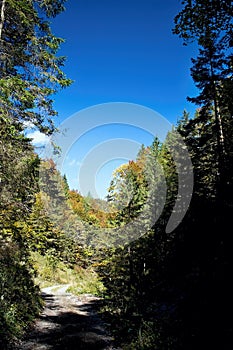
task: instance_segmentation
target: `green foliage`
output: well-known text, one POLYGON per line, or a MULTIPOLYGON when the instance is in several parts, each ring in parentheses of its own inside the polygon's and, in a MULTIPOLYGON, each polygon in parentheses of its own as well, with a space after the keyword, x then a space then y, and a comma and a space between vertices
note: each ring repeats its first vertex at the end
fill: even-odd
POLYGON ((82 232, 83 225, 81 219, 71 207, 70 202, 72 195, 72 191, 65 192, 67 191, 66 184, 61 174, 57 171, 55 163, 51 160, 46 161, 42 161, 40 167, 40 183, 39 181, 40 191, 36 197, 36 201, 29 219, 28 221, 29 229, 29 234, 31 238, 31 246, 33 250, 37 250, 44 255, 47 249, 53 249, 56 255, 62 260, 72 264, 72 263, 76 262, 76 257, 80 252, 79 246, 83 243, 82 232))
POLYGON ((113 203, 113 207, 118 213, 116 216, 115 221, 118 226, 124 223, 125 224, 135 217, 139 214, 142 207, 146 200, 147 196, 147 183, 140 164, 133 161, 131 161, 127 164, 125 164, 115 170, 112 181, 110 185, 108 197, 108 201, 113 203))
POLYGON ((103 296, 103 291, 104 293, 105 288, 102 282, 99 277, 93 269, 81 269, 79 268, 74 270, 75 280, 75 281, 72 286, 68 288, 68 292, 70 292, 76 295, 85 294, 90 294, 98 296, 103 296))
POLYGON ((232 350, 232 312, 230 308, 233 290, 231 285, 232 241, 229 229, 231 225, 233 172, 232 75, 232 1, 183 0, 183 8, 176 18, 174 32, 184 39, 186 44, 195 39, 200 47, 198 58, 192 60, 191 75, 200 92, 198 96, 189 100, 200 106, 193 119, 185 111, 174 132, 170 132, 162 145, 156 138, 150 148, 142 146, 136 161, 132 161, 116 170, 109 191, 108 199, 115 213, 105 214, 106 202, 97 200, 89 196, 84 198, 76 191, 69 190, 66 177, 62 177, 51 160, 43 161, 39 169, 39 158, 34 154, 29 140, 22 134, 27 120, 49 135, 53 130, 52 118, 55 114, 51 97, 59 87, 68 86, 70 82, 61 70, 65 58, 55 56, 63 39, 53 37, 47 19, 55 16, 63 10, 64 0, 22 1, 1 1, 2 12, 0 30, 1 59, 0 68, 0 196, 0 347, 4 349, 11 341, 20 336, 39 311, 41 306, 38 289, 33 282, 33 278, 41 287, 56 284, 70 284, 70 290, 76 294, 87 293, 105 295, 103 313, 112 324, 116 338, 125 349, 221 349, 232 350), (182 167, 185 147, 180 141, 176 131, 183 137, 193 163, 195 180, 193 198, 186 216, 175 230, 167 234, 166 227, 171 215, 182 212, 183 206, 190 198, 177 199, 179 191, 187 186, 184 180, 190 169, 182 167), (130 240, 134 233, 128 223, 137 219, 139 233, 145 234, 137 240, 130 240), (129 238, 130 243, 126 246, 118 244, 116 248, 107 248, 114 243, 121 243, 121 234, 129 238), (158 164, 163 168, 167 190, 164 194, 164 180, 158 164), (91 247, 94 238, 100 245, 101 249, 91 247), (162 202, 164 212, 159 211, 162 202))
POLYGON ((57 285, 62 284, 67 284, 70 286, 68 291, 77 295, 84 294, 89 293, 87 294, 100 295, 103 293, 104 287, 97 274, 92 267, 86 268, 85 269, 80 266, 76 265, 69 267, 69 266, 52 255, 49 250, 45 255, 41 255, 35 251, 31 255, 31 260, 34 267, 37 273, 37 276, 35 280, 37 284, 39 284, 41 288, 49 286, 57 285))
POLYGON ((21 335, 28 325, 38 313, 41 306, 38 289, 33 285, 33 271, 28 259, 28 248, 22 233, 25 219, 26 219, 33 203, 33 196, 36 189, 36 185, 35 180, 37 172, 38 158, 33 153, 29 140, 24 137, 21 133, 22 130, 20 124, 6 119, 0 115, 1 132, 0 151, 0 159, 1 157, 0 172, 1 185, 0 194, 1 198, 0 205, 0 344, 2 349, 13 339, 21 335))
MULTIPOLYGON (((183 148, 175 133, 169 133, 164 143, 160 145, 155 141, 151 148, 151 152, 140 151, 137 161, 141 168, 141 173, 146 175, 146 170, 152 176, 156 164, 155 160, 159 161, 164 170, 167 187, 167 194, 164 209, 160 218, 147 234, 127 246, 106 253, 105 258, 97 268, 106 288, 106 300, 102 311, 116 333, 115 337, 124 349, 187 349, 206 348, 211 344, 212 348, 217 349, 224 345, 226 349, 231 349, 232 343, 228 332, 232 329, 230 312, 226 312, 227 306, 231 301, 232 289, 229 282, 224 279, 224 266, 230 272, 231 253, 229 248, 231 240, 226 225, 231 223, 232 198, 228 195, 232 185, 232 142, 226 142, 226 152, 228 158, 224 165, 224 173, 228 174, 228 183, 221 182, 221 196, 219 192, 218 165, 218 150, 215 129, 215 117, 207 112, 200 114, 198 110, 193 120, 185 111, 176 129, 182 136, 187 146, 193 163, 195 179, 193 198, 186 216, 178 227, 171 234, 166 233, 166 225, 172 212, 182 210, 182 202, 177 201, 178 179, 177 168, 184 179, 188 169, 182 168, 183 148), (148 168, 147 157, 152 168, 148 168)), ((123 210, 121 223, 115 220, 115 225, 120 225, 123 221, 128 222, 127 210, 123 210)), ((225 131, 228 135, 232 134, 233 128, 232 122, 228 121, 225 131)), ((156 176, 153 185, 157 194, 161 178, 156 176)), ((117 198, 121 196, 122 187, 118 187, 117 198)), ((144 217, 140 220, 144 228, 147 222, 144 217)), ((150 211, 150 200, 147 204, 150 211)), ((120 180, 124 180, 124 172, 120 180)))
MULTIPOLYGON (((22 335, 42 307, 38 288, 33 285, 34 272, 29 260, 29 248, 36 245, 32 232, 35 232, 32 223, 28 223, 35 213, 31 213, 38 187, 39 159, 34 153, 30 140, 25 137, 23 133, 29 122, 43 132, 49 134, 54 130, 52 117, 56 115, 51 97, 59 88, 68 86, 71 82, 65 76, 61 69, 64 63, 64 58, 55 56, 63 40, 54 36, 51 32, 47 19, 56 15, 63 10, 64 1, 40 1, 14 0, 8 1, 2 0, 0 4, 0 50, 1 54, 0 71, 0 348, 5 349, 13 340, 22 335)), ((39 225, 41 232, 48 223, 44 221, 39 225)), ((50 236, 47 240, 54 240, 50 236)))
POLYGON ((33 201, 33 194, 36 188, 35 178, 36 176, 36 168, 39 162, 38 157, 33 154, 33 149, 28 140, 21 133, 22 129, 20 124, 5 118, 0 114, 0 134, 1 138, 0 145, 0 160, 1 158, 0 169, 1 197, 0 209, 1 207, 1 215, 5 216, 5 220, 17 220, 17 217, 20 217, 25 214, 24 205, 30 206, 33 201))
MULTIPOLYGON (((35 202, 32 209, 31 213, 23 228, 24 236, 30 251, 36 251, 43 255, 47 254, 49 252, 50 255, 56 257, 61 260, 69 264, 76 262, 76 257, 78 253, 78 248, 74 245, 75 240, 74 237, 68 235, 66 231, 59 230, 59 228, 49 216, 45 209, 45 199, 43 199, 44 194, 40 192, 35 195, 35 202)), ((48 200, 46 197, 46 203, 48 200)))
POLYGON ((0 76, 0 112, 9 118, 22 121, 29 121, 36 126, 43 132, 49 133, 52 132, 54 127, 52 118, 57 114, 53 108, 53 101, 50 96, 57 92, 59 88, 63 88, 69 86, 71 82, 65 75, 61 68, 64 64, 64 57, 57 57, 56 54, 63 40, 54 36, 52 33, 47 18, 57 16, 63 9, 64 0, 48 1, 42 1, 13 0, 0 3, 2 8, 0 39, 1 53, 0 76))
POLYGON ((185 44, 191 39, 197 41, 199 48, 199 55, 196 59, 192 59, 191 75, 200 92, 198 96, 194 98, 187 98, 192 102, 196 103, 200 108, 199 113, 199 117, 203 119, 205 123, 214 116, 215 120, 215 124, 212 131, 216 138, 216 154, 218 165, 218 186, 219 196, 221 196, 222 184, 227 182, 225 171, 225 163, 227 158, 226 149, 226 137, 227 129, 232 118, 232 107, 231 103, 232 97, 232 48, 233 44, 232 37, 232 2, 228 0, 217 0, 213 1, 199 0, 192 1, 185 0, 183 3, 183 8, 175 18, 175 24, 174 33, 179 35, 183 39, 185 44))
POLYGON ((24 332, 28 326, 39 312, 42 306, 42 302, 39 295, 39 289, 34 285, 33 278, 32 267, 29 262, 27 254, 17 243, 12 240, 12 234, 15 232, 12 230, 10 235, 0 235, 0 240, 1 244, 0 251, 0 345, 2 349, 13 340, 23 335, 24 332))
POLYGON ((210 32, 212 37, 221 37, 226 42, 227 46, 232 46, 232 2, 229 0, 216 0, 212 1, 206 0, 183 0, 182 3, 183 7, 179 14, 174 18, 175 26, 173 32, 183 39, 185 44, 186 44, 193 40, 198 40, 198 44, 201 45, 205 42, 207 29, 210 32))

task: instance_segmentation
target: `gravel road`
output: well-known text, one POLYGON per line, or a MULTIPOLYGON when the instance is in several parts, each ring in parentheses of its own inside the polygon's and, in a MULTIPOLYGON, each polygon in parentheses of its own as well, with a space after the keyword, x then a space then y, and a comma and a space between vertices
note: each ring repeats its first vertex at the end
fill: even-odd
POLYGON ((77 297, 67 292, 69 285, 61 285, 42 289, 42 294, 45 304, 44 310, 36 321, 32 331, 26 335, 24 340, 14 349, 19 350, 77 350, 88 349, 103 350, 121 350, 113 346, 113 338, 107 333, 103 322, 94 310, 94 305, 98 302, 98 298, 88 294, 77 297))

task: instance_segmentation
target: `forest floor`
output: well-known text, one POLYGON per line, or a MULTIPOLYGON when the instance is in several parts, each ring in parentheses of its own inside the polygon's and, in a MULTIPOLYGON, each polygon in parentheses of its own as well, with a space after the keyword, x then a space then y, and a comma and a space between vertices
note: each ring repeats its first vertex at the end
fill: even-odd
POLYGON ((113 346, 113 338, 108 334, 104 323, 95 310, 99 300, 98 298, 88 294, 81 295, 77 297, 67 292, 69 285, 63 286, 55 286, 42 289, 42 294, 45 304, 43 311, 35 323, 32 329, 18 345, 15 349, 20 350, 80 350, 84 349, 89 350, 121 350, 113 346))

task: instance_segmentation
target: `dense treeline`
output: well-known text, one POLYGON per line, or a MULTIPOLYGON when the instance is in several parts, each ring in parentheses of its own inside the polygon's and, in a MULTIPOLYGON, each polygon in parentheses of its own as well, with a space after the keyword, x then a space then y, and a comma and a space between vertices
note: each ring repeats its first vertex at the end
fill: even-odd
MULTIPOLYGON (((125 348, 140 349, 175 349, 218 348, 230 349, 232 345, 230 334, 232 330, 231 319, 231 298, 232 290, 229 279, 231 258, 230 213, 232 209, 232 200, 229 194, 231 190, 231 182, 232 147, 226 147, 229 164, 223 168, 229 176, 224 185, 221 181, 221 194, 218 189, 218 172, 216 135, 214 131, 214 122, 209 119, 208 126, 200 120, 200 116, 197 112, 195 119, 187 119, 187 114, 180 122, 177 129, 183 136, 188 146, 194 167, 195 181, 192 200, 187 213, 181 224, 172 233, 166 233, 166 226, 177 196, 177 175, 174 171, 174 163, 162 144, 157 152, 156 159, 163 163, 166 170, 166 181, 168 185, 167 199, 163 213, 160 218, 147 234, 125 247, 116 249, 99 267, 99 272, 102 276, 106 289, 106 295, 109 299, 105 306, 105 312, 113 323, 113 327, 121 330, 117 334, 122 344, 127 339, 131 345, 125 348), (208 129, 208 143, 206 141, 208 129)), ((129 220, 128 208, 124 208, 117 217, 116 226, 129 220)), ((131 219, 140 211, 136 205, 130 208, 131 219)), ((140 184, 136 183, 134 195, 136 199, 141 189, 140 184)), ((128 181, 126 174, 122 181, 128 181)), ((146 149, 147 156, 152 154, 146 149)), ((147 224, 143 217, 142 223, 147 224)), ((126 196, 124 191, 121 196, 126 196)), ((137 162, 141 163, 141 157, 137 162)), ((143 174, 144 168, 139 174, 143 174)))
POLYGON ((42 306, 39 294, 39 289, 34 284, 34 271, 30 257, 30 243, 28 239, 30 232, 27 228, 27 221, 32 218, 32 210, 35 199, 35 194, 38 190, 38 169, 39 159, 35 154, 30 142, 24 135, 24 131, 27 126, 36 127, 41 131, 48 134, 52 132, 54 128, 52 119, 56 114, 53 108, 51 96, 61 87, 69 86, 70 82, 61 71, 65 58, 55 56, 62 40, 52 35, 47 19, 55 16, 63 10, 64 0, 51 1, 3 0, 0 3, 0 136, 0 191, 1 195, 0 208, 1 224, 0 237, 0 348, 4 349, 11 341, 20 336, 38 313, 42 306))
POLYGON ((130 349, 232 349, 232 321, 231 252, 232 172, 233 153, 232 56, 233 37, 232 18, 233 7, 231 1, 184 0, 182 9, 175 19, 174 33, 183 38, 185 44, 196 40, 199 46, 199 56, 192 61, 191 75, 200 92, 197 97, 188 97, 198 108, 193 118, 185 111, 174 130, 169 133, 162 144, 156 138, 150 147, 142 147, 136 160, 122 166, 114 172, 107 199, 108 203, 88 197, 84 198, 76 191, 70 190, 65 176, 61 176, 52 160, 43 161, 39 159, 24 132, 28 126, 34 126, 48 135, 54 131, 53 118, 56 114, 51 97, 59 88, 71 84, 61 70, 65 58, 55 55, 63 39, 54 37, 50 30, 47 20, 63 11, 64 0, 35 0, 31 1, 1 0, 0 45, 1 51, 0 74, 0 226, 0 348, 5 349, 15 338, 20 337, 42 307, 39 291, 35 284, 35 274, 39 267, 31 257, 39 256, 54 269, 60 263, 70 269, 95 267, 105 287, 105 295, 102 311, 109 320, 121 346, 130 349), (188 204, 188 210, 181 223, 177 222, 174 229, 167 229, 171 215, 181 213, 188 204), (180 185, 185 187, 186 198, 179 198, 180 185), (193 164, 183 162, 187 149, 193 164), (194 189, 191 182, 185 180, 194 171, 194 189), (106 212, 107 206, 113 209, 111 213, 106 212))
MULTIPOLYGON (((110 298, 105 307, 105 311, 119 331, 117 335, 126 348, 135 349, 203 349, 210 348, 232 349, 232 325, 231 321, 232 307, 232 289, 230 281, 231 251, 231 236, 230 232, 232 205, 232 133, 233 129, 232 112, 232 17, 233 7, 231 1, 196 1, 183 1, 183 10, 176 16, 174 32, 182 37, 187 45, 189 40, 197 40, 200 48, 199 56, 194 60, 191 73, 195 83, 200 90, 199 96, 188 99, 199 106, 196 115, 192 118, 185 112, 176 129, 182 135, 192 160, 194 175, 194 189, 191 203, 186 216, 178 227, 171 234, 166 233, 166 225, 177 197, 177 182, 179 175, 171 155, 165 144, 157 147, 154 153, 154 145, 147 150, 143 150, 135 164, 128 164, 126 172, 119 168, 120 184, 117 179, 111 184, 117 186, 116 195, 124 200, 125 194, 124 188, 131 180, 130 189, 134 188, 130 205, 123 209, 117 217, 115 224, 120 225, 136 215, 141 208, 137 199, 144 198, 145 185, 135 180, 139 167, 141 176, 146 173, 147 164, 144 159, 148 156, 151 165, 151 153, 163 166, 168 187, 165 208, 160 218, 147 234, 128 246, 117 249, 99 268, 107 288, 106 293, 110 298)), ((171 134, 167 137, 174 144, 171 134)), ((115 190, 110 187, 110 194, 115 190)))
POLYGON ((35 176, 37 159, 28 140, 23 137, 17 124, 4 119, 0 114, 1 122, 1 149, 0 147, 1 161, 0 175, 1 181, 1 194, 0 213, 1 217, 0 246, 0 333, 0 345, 2 349, 6 343, 14 337, 21 335, 24 328, 31 321, 38 312, 41 306, 38 291, 33 282, 33 276, 27 249, 27 243, 22 235, 24 221, 28 214, 33 202, 33 195, 35 191, 35 176))

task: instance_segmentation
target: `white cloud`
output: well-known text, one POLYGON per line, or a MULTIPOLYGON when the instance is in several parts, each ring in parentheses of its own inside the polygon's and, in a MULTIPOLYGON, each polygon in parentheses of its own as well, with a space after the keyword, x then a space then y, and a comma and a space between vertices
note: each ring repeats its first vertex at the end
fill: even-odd
POLYGON ((73 159, 68 162, 68 166, 73 167, 74 166, 78 166, 78 168, 81 164, 82 163, 77 160, 73 159))
POLYGON ((35 128, 35 125, 30 121, 23 121, 23 124, 25 128, 30 129, 31 129, 35 128))
POLYGON ((32 139, 32 144, 35 145, 39 145, 37 144, 42 145, 47 144, 49 141, 49 137, 46 135, 38 131, 37 131, 27 134, 27 137, 32 139))

